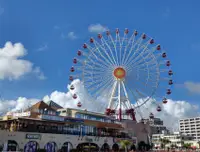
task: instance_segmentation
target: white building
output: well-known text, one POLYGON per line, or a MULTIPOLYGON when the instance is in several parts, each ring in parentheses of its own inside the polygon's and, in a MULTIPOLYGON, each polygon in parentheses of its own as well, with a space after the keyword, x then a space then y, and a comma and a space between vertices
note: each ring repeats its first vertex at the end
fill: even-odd
POLYGON ((180 132, 185 134, 190 135, 194 137, 194 140, 200 141, 200 117, 196 117, 194 118, 190 118, 180 119, 179 122, 179 128, 180 132))
POLYGON ((151 119, 144 119, 140 120, 142 121, 146 124, 148 122, 150 126, 150 131, 151 129, 150 134, 150 135, 155 134, 162 134, 164 130, 165 133, 169 133, 169 131, 166 127, 166 125, 165 127, 163 121, 159 118, 153 118, 151 119))
POLYGON ((179 147, 182 147, 183 145, 183 143, 192 143, 193 141, 193 137, 188 135, 181 134, 180 132, 175 132, 172 134, 165 134, 167 133, 159 134, 153 134, 152 137, 152 143, 153 143, 155 147, 161 147, 161 143, 160 139, 162 138, 163 139, 167 139, 171 142, 165 146, 167 147, 170 147, 172 145, 179 147))

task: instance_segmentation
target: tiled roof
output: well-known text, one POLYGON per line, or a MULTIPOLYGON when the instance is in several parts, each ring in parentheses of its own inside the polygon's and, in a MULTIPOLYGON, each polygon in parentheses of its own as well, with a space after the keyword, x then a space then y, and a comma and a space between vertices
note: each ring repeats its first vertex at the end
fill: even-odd
POLYGON ((36 109, 44 109, 47 108, 45 109, 54 111, 56 110, 54 109, 47 104, 43 101, 41 101, 37 103, 30 107, 29 110, 36 109))
POLYGON ((63 108, 64 107, 62 107, 53 101, 51 100, 46 103, 48 105, 55 110, 63 108))

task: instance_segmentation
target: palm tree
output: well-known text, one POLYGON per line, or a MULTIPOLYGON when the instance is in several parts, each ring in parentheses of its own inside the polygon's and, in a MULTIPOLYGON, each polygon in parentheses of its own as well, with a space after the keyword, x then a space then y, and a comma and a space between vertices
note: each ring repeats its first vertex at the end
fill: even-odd
POLYGON ((121 147, 126 150, 124 151, 127 152, 128 152, 128 146, 132 144, 130 141, 126 140, 121 140, 120 143, 121 147))
POLYGON ((199 147, 197 148, 200 148, 200 141, 197 142, 199 147))
POLYGON ((171 141, 165 138, 161 138, 159 139, 161 143, 161 145, 163 145, 164 150, 166 145, 167 144, 171 143, 171 141))

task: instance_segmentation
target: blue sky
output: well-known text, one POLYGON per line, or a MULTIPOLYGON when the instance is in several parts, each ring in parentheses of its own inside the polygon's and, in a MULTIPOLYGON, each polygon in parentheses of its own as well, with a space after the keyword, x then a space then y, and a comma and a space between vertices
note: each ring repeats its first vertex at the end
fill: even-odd
POLYGON ((200 71, 198 70, 200 50, 200 28, 200 1, 172 1, 174 0, 162 1, 158 0, 152 1, 147 1, 143 0, 139 1, 127 0, 126 2, 122 1, 108 1, 104 0, 98 1, 85 0, 85 1, 77 0, 69 1, 63 0, 51 1, 47 0, 39 1, 33 1, 22 0, 14 1, 0 0, 0 48, 3 48, 5 43, 10 40, 13 43, 19 42, 23 44, 28 53, 23 59, 31 61, 34 65, 39 67, 46 77, 45 81, 38 79, 31 75, 27 75, 17 80, 10 81, 8 80, 0 80, 0 91, 4 99, 14 99, 20 96, 31 98, 41 98, 45 95, 49 94, 55 90, 66 92, 68 83, 69 69, 71 67, 73 58, 76 54, 76 50, 80 48, 84 42, 93 34, 88 31, 88 27, 92 24, 100 24, 111 29, 119 28, 122 29, 127 28, 132 29, 136 29, 140 32, 144 32, 151 36, 164 47, 167 52, 172 63, 174 74, 174 80, 176 84, 173 88, 172 100, 185 100, 192 103, 197 104, 200 96, 200 85, 197 83, 200 82, 200 71), (67 35, 72 31, 74 38, 69 38, 67 35), (184 85, 189 81, 190 85, 184 85))

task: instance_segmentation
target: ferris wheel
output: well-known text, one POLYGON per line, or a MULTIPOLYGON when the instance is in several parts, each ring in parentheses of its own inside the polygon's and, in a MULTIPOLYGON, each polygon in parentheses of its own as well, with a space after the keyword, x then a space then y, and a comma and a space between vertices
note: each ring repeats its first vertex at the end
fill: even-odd
MULTIPOLYGON (((171 87, 173 83, 172 77, 173 73, 171 69, 171 62, 167 59, 167 55, 160 44, 156 44, 153 38, 150 37, 143 33, 139 34, 136 30, 131 32, 127 29, 121 32, 117 28, 114 32, 108 31, 102 34, 98 34, 96 38, 90 38, 88 42, 83 44, 82 49, 77 51, 77 56, 73 60, 73 65, 70 70, 71 74, 68 80, 80 79, 88 93, 95 99, 106 95, 107 99, 107 107, 104 113, 109 116, 115 116, 120 120, 128 117, 136 121, 135 112, 146 103, 152 101, 152 99, 161 99, 161 103, 157 105, 157 110, 159 113, 162 109, 160 104, 167 104, 167 96, 171 94, 171 87)), ((71 96, 76 100, 79 95, 75 93, 71 96)), ((153 110, 149 114, 150 119, 154 117, 153 110)), ((81 108, 82 104, 81 101, 78 101, 77 106, 81 108)), ((69 89, 74 90, 75 86, 71 85, 69 89)))

